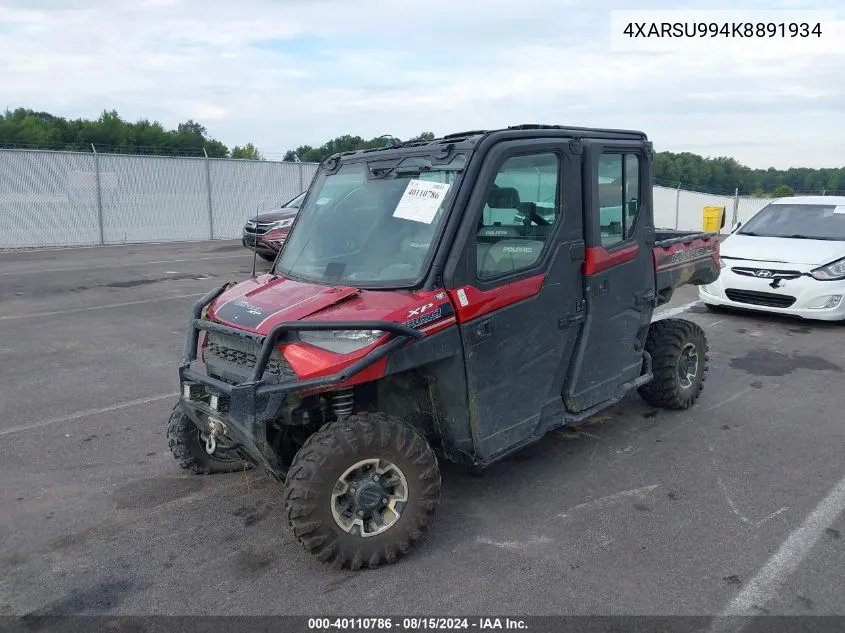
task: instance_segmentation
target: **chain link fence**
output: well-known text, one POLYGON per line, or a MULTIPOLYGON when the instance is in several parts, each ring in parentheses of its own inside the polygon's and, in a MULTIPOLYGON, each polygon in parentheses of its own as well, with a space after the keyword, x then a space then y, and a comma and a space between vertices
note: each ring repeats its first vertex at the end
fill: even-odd
POLYGON ((654 212, 654 225, 659 228, 671 228, 683 230, 701 230, 703 223, 703 209, 707 206, 725 207, 726 221, 722 233, 728 233, 732 225, 738 221, 744 223, 761 208, 772 201, 772 198, 747 196, 740 196, 737 191, 734 195, 723 193, 710 193, 685 189, 680 186, 673 188, 655 184, 653 188, 654 212))
MULTIPOLYGON (((0 149, 0 249, 230 239, 238 239, 246 219, 258 212, 280 206, 307 188, 317 171, 316 163, 114 154, 10 149, 0 149)), ((655 183, 653 190, 655 227, 701 231, 704 206, 724 206, 726 211, 726 233, 736 221, 744 222, 772 199, 693 190, 680 186, 655 183)))
POLYGON ((79 246, 239 238, 245 221, 257 212, 280 206, 307 188, 316 172, 318 164, 268 161, 21 150, 0 150, 0 248, 79 246))

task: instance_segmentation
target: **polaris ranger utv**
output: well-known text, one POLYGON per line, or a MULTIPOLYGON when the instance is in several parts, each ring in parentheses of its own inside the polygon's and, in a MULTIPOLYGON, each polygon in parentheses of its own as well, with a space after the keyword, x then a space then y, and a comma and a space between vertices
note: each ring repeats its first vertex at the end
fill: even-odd
POLYGON ((213 290, 195 304, 180 370, 181 396, 168 424, 168 443, 180 466, 195 473, 231 472, 254 465, 285 485, 286 518, 301 545, 322 561, 355 569, 393 562, 410 550, 430 525, 438 503, 441 483, 438 459, 448 459, 478 470, 534 442, 553 429, 582 421, 636 389, 651 405, 682 410, 695 404, 706 376, 708 345, 700 326, 678 318, 652 322, 653 312, 682 284, 711 284, 721 272, 717 234, 656 231, 652 221, 652 143, 641 132, 538 125, 525 125, 332 155, 321 164, 272 271, 213 290))

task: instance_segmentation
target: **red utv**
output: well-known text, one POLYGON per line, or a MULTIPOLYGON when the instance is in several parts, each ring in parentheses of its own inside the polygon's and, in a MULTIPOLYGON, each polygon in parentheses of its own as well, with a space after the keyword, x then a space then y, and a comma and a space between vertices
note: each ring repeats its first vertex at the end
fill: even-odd
POLYGON ((652 221, 652 146, 643 132, 528 125, 501 130, 462 133, 380 149, 336 154, 322 163, 271 272, 212 290, 195 305, 180 370, 181 396, 168 424, 168 444, 182 467, 197 473, 231 472, 252 464, 285 484, 286 515, 296 537, 318 559, 354 569, 393 562, 411 550, 433 520, 440 492, 440 459, 480 469, 542 438, 550 430, 584 420, 636 390, 652 405, 682 410, 696 403, 707 373, 708 345, 702 328, 684 319, 651 320, 654 312, 680 285, 712 283, 719 275, 719 242, 715 234, 656 231, 652 221), (618 192, 599 186, 610 178, 618 192))

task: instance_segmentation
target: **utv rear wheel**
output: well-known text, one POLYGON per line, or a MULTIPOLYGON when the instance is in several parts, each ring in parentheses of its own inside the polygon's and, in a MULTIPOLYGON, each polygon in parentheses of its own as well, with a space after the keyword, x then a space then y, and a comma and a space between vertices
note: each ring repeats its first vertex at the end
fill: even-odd
POLYGON ((650 326, 646 343, 646 350, 651 355, 653 376, 652 381, 639 388, 639 392, 645 401, 654 406, 672 409, 687 409, 693 405, 701 393, 708 369, 709 349, 704 332, 701 327, 690 321, 679 319, 664 319, 655 322, 650 326))
POLYGON ((383 563, 393 563, 411 550, 427 530, 439 502, 441 482, 437 459, 427 442, 416 431, 392 416, 380 413, 354 414, 342 421, 329 424, 313 434, 295 456, 287 475, 286 514, 295 536, 305 549, 321 561, 356 570, 364 566, 374 568, 383 563))
POLYGON ((210 474, 234 472, 248 469, 250 465, 235 456, 218 449, 211 454, 206 451, 206 443, 201 434, 199 429, 177 406, 172 413, 168 423, 167 434, 168 445, 171 453, 178 462, 180 467, 194 474, 210 474))

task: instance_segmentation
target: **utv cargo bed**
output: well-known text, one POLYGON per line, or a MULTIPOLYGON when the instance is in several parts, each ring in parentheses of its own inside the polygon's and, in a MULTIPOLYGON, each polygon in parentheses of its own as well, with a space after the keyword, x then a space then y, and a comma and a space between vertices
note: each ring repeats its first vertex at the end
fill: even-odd
POLYGON ((696 232, 692 233, 672 230, 657 230, 655 234, 656 240, 653 246, 653 252, 658 305, 668 302, 674 290, 682 285, 705 285, 713 282, 719 277, 720 269, 719 248, 720 242, 718 233, 696 232))

